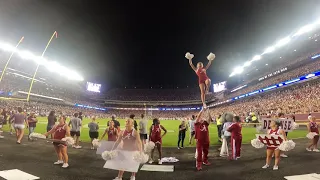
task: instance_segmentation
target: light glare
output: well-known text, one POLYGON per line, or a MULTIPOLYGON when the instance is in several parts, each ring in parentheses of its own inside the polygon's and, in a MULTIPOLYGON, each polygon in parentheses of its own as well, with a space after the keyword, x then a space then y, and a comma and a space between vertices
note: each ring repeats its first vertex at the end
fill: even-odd
POLYGON ((252 60, 255 61, 262 59, 261 58, 261 56, 259 55, 255 55, 252 60))
POLYGON ((280 40, 276 43, 276 47, 280 47, 285 45, 290 42, 291 38, 290 40, 290 37, 285 37, 287 38, 284 38, 280 40))

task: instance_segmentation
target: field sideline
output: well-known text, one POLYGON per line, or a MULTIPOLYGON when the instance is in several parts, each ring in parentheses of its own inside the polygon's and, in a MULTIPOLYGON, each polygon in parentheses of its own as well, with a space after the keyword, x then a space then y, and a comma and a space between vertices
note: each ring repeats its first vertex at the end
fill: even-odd
MULTIPOLYGON (((178 139, 178 127, 181 121, 175 120, 161 120, 161 124, 167 129, 168 133, 163 139, 163 146, 170 147, 176 147, 178 139)), ((256 129, 252 127, 243 127, 242 131, 243 139, 243 143, 248 143, 255 138, 256 129)), ((83 123, 81 134, 81 138, 82 142, 90 142, 88 124, 92 120, 85 118, 82 123, 83 123)), ((211 124, 209 127, 210 139, 212 145, 219 144, 217 136, 217 129, 215 124, 211 124)), ((43 133, 46 131, 47 119, 46 117, 39 117, 37 125, 35 132, 39 133, 43 133)), ((295 130, 289 133, 289 139, 306 137, 307 131, 299 129, 301 130, 295 130)), ((99 132, 99 137, 101 137, 104 131, 107 127, 107 122, 111 119, 99 119, 95 122, 98 122, 100 127, 99 132)), ((188 142, 189 136, 189 130, 187 131, 185 142, 185 147, 189 146, 188 142)), ((121 129, 124 129, 125 119, 118 119, 121 125, 121 129)), ((9 131, 8 125, 4 125, 4 131, 9 131)), ((151 119, 148 123, 148 128, 152 123, 151 119)), ((26 134, 29 132, 26 130, 26 134)), ((8 133, 4 133, 5 136, 8 133)), ((66 121, 69 122, 69 119, 66 121)), ((136 121, 139 123, 139 120, 136 121)))

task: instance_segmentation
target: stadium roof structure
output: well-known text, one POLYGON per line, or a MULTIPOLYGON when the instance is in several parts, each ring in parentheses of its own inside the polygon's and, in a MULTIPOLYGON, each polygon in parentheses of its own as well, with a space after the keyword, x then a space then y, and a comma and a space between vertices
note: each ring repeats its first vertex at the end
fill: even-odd
POLYGON ((264 55, 270 54, 279 49, 284 47, 286 45, 293 41, 298 39, 299 36, 304 35, 313 31, 320 28, 320 17, 319 19, 314 22, 315 23, 308 24, 300 28, 296 31, 285 37, 276 42, 274 45, 268 47, 260 54, 254 55, 252 59, 248 61, 245 62, 242 66, 238 66, 234 68, 233 72, 228 76, 230 77, 235 76, 235 75, 243 73, 246 67, 250 67, 253 63, 262 59, 264 55))

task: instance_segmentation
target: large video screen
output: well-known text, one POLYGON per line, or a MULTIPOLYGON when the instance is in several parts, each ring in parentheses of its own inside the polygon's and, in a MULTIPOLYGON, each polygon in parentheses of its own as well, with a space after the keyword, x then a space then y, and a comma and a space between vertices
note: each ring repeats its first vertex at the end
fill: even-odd
POLYGON ((91 83, 93 82, 87 82, 87 91, 96 92, 100 93, 101 88, 101 84, 91 83))
POLYGON ((213 84, 213 88, 214 92, 220 92, 226 90, 226 81, 222 81, 224 82, 218 82, 220 83, 213 84))

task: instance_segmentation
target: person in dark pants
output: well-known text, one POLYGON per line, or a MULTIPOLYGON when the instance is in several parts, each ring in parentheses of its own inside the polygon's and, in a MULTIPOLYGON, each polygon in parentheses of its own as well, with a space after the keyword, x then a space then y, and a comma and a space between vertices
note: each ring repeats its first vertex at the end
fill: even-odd
POLYGON ((222 126, 221 119, 221 114, 219 114, 217 119, 216 120, 218 135, 218 141, 221 142, 222 142, 221 136, 222 130, 223 124, 222 126))
POLYGON ((133 119, 134 123, 134 128, 137 132, 138 128, 137 130, 138 126, 138 125, 135 119, 134 120, 135 116, 136 115, 132 114, 128 117, 131 119, 133 119))
POLYGON ((180 149, 184 148, 184 142, 187 129, 187 127, 185 121, 182 121, 180 125, 179 126, 178 144, 178 149, 180 149), (181 145, 180 147, 180 143, 181 141, 181 145))
MULTIPOLYGON (((116 118, 116 115, 114 114, 111 116, 112 120, 110 120, 114 122, 114 126, 118 131, 119 133, 120 131, 120 125, 119 121, 118 121, 114 118, 116 118)), ((109 128, 109 122, 108 120, 107 125, 109 128)))

